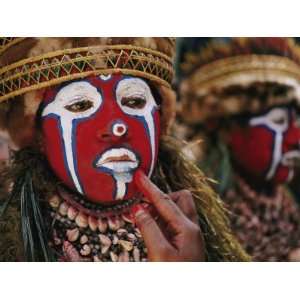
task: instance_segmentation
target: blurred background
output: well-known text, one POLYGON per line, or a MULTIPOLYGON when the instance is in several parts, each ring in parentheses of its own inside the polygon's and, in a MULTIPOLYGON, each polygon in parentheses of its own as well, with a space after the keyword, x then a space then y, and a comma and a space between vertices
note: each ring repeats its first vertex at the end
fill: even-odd
POLYGON ((172 133, 178 138, 187 141, 183 151, 192 160, 210 177, 215 180, 213 186, 225 203, 230 213, 230 221, 235 234, 255 261, 300 261, 300 187, 298 183, 300 179, 299 165, 300 159, 300 116, 299 112, 300 96, 300 51, 298 38, 263 38, 196 37, 194 38, 177 38, 177 57, 175 62, 176 78, 174 85, 178 95, 177 119, 172 133))

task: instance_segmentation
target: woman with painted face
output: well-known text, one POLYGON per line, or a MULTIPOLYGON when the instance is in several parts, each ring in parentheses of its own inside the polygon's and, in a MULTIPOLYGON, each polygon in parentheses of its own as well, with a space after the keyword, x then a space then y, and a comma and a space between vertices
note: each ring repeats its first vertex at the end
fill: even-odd
POLYGON ((284 185, 291 180, 300 158, 300 129, 297 123, 296 115, 300 100, 299 88, 300 68, 299 48, 292 39, 282 38, 241 38, 225 39, 214 38, 198 40, 199 48, 197 53, 187 55, 187 61, 182 65, 187 75, 181 84, 182 119, 187 125, 188 138, 192 140, 201 136, 204 140, 202 152, 195 152, 197 163, 219 181, 217 188, 231 211, 230 217, 233 230, 249 254, 257 261, 282 261, 299 259, 300 237, 300 211, 293 198, 284 185))
POLYGON ((174 52, 174 40, 168 38, 5 38, 1 44, 0 69, 1 82, 0 109, 7 114, 7 128, 13 141, 18 147, 10 167, 1 174, 11 185, 11 192, 2 206, 0 248, 0 260, 113 261, 154 261, 249 260, 247 256, 229 230, 224 209, 217 196, 209 186, 207 179, 195 166, 185 159, 180 149, 181 145, 169 136, 168 132, 175 112, 175 98, 170 86, 173 74, 172 59, 174 52))

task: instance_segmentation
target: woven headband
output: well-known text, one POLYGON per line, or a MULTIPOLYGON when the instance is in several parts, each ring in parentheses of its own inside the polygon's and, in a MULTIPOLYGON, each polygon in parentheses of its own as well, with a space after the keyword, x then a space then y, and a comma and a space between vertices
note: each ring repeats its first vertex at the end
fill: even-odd
POLYGON ((9 37, 0 37, 0 55, 9 48, 14 45, 26 39, 26 38, 9 37))
MULTIPOLYGON (((0 102, 27 92, 47 87, 67 81, 75 79, 82 78, 92 75, 120 73, 142 77, 156 82, 169 88, 172 81, 173 75, 173 68, 171 58, 160 52, 146 48, 129 45, 108 45, 106 46, 99 46, 76 48, 62 50, 51 52, 38 56, 22 60, 7 66, 0 68, 0 102)), ((14 40, 8 40, 0 46, 0 54, 8 47, 20 40, 16 39, 14 40)))

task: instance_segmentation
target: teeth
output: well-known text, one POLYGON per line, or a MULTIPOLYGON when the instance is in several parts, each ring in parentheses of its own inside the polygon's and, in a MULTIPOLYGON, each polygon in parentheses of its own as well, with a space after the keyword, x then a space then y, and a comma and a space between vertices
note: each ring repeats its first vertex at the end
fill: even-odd
POLYGON ((88 240, 88 237, 86 235, 82 235, 80 239, 80 243, 82 244, 86 244, 88 240))
POLYGON ((101 259, 96 255, 94 256, 93 257, 93 261, 96 262, 101 262, 101 259))
POLYGON ((101 254, 106 254, 108 251, 110 247, 108 246, 103 246, 101 249, 101 254))
POLYGON ((125 226, 125 222, 122 218, 118 218, 119 224, 121 228, 125 226))
POLYGON ((113 231, 117 231, 120 227, 121 223, 120 225, 120 220, 118 218, 112 219, 113 218, 108 218, 108 224, 109 228, 113 231))
POLYGON ((133 257, 135 262, 140 262, 140 250, 136 247, 134 247, 133 252, 133 257))
POLYGON ((119 239, 118 238, 116 235, 113 235, 112 245, 113 244, 114 245, 118 244, 119 239))
POLYGON ((62 217, 58 214, 56 214, 55 217, 56 220, 61 221, 62 219, 62 217))
POLYGON ((80 254, 84 256, 86 256, 90 254, 91 253, 91 249, 89 245, 84 245, 82 249, 80 250, 80 254))
POLYGON ((54 244, 56 245, 60 245, 62 242, 60 238, 56 237, 54 237, 54 244))
POLYGON ((106 235, 100 234, 98 236, 102 245, 105 246, 110 247, 112 242, 111 241, 106 235))
POLYGON ((86 228, 88 225, 87 216, 84 214, 80 212, 75 219, 76 224, 80 227, 82 228, 86 228))
POLYGON ((98 226, 98 224, 97 219, 96 219, 91 216, 88 217, 88 222, 89 226, 92 231, 96 231, 98 226))
POLYGON ((117 230, 117 234, 120 238, 122 235, 125 235, 129 232, 125 229, 123 228, 121 228, 117 230))
POLYGON ((113 262, 117 262, 118 260, 118 255, 117 255, 113 252, 111 250, 110 255, 111 259, 113 262))
POLYGON ((80 256, 78 252, 74 246, 69 242, 68 241, 64 241, 63 246, 63 251, 65 255, 68 259, 70 261, 72 261, 77 262, 75 261, 80 261, 80 256))
POLYGON ((74 228, 76 229, 68 230, 67 230, 66 234, 69 241, 72 242, 76 241, 77 240, 79 236, 79 232, 78 228, 74 228))
POLYGON ((58 208, 60 204, 61 200, 60 199, 57 195, 54 195, 49 201, 50 206, 53 208, 58 208))
POLYGON ((119 244, 123 247, 124 250, 129 252, 130 251, 133 249, 133 244, 131 242, 123 240, 119 240, 119 244))
POLYGON ((135 239, 137 239, 135 235, 131 233, 129 233, 128 232, 127 237, 129 240, 129 241, 133 242, 137 240, 135 239))
POLYGON ((119 256, 118 262, 129 262, 129 253, 127 251, 123 251, 119 256))
POLYGON ((67 213, 69 206, 66 202, 65 202, 61 203, 61 204, 59 208, 59 212, 61 216, 66 216, 67 214, 67 213))
POLYGON ((71 206, 68 208, 67 215, 70 220, 74 220, 78 214, 78 211, 73 207, 71 206))
POLYGON ((122 214, 122 218, 125 222, 133 224, 134 222, 133 223, 133 219, 131 215, 132 214, 122 214))
POLYGON ((107 222, 104 220, 99 218, 98 221, 98 228, 101 233, 105 233, 107 230, 107 226, 108 228, 107 222))
POLYGON ((140 231, 137 227, 135 230, 135 234, 138 238, 142 238, 142 236, 140 231))

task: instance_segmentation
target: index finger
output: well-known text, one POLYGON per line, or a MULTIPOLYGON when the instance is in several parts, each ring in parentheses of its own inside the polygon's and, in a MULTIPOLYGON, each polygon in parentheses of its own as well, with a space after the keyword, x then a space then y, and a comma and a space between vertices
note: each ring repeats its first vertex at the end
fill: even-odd
POLYGON ((134 176, 134 181, 137 187, 144 195, 156 208, 159 213, 174 229, 178 229, 181 225, 187 221, 186 217, 181 211, 176 204, 172 201, 168 195, 164 193, 154 184, 151 181, 142 171, 138 170, 134 176))

